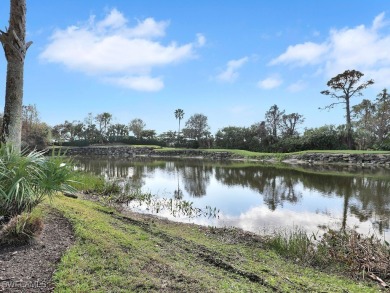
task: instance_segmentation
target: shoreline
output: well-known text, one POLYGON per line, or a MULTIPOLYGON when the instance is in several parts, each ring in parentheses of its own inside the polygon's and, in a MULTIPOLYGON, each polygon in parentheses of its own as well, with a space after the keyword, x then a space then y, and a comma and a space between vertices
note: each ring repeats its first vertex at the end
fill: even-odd
POLYGON ((149 147, 115 146, 91 146, 89 147, 67 147, 64 153, 69 156, 94 157, 125 158, 145 157, 152 158, 174 158, 180 159, 184 158, 197 159, 205 159, 215 161, 240 161, 253 162, 276 163, 283 163, 291 165, 345 165, 372 166, 390 167, 390 152, 364 152, 358 153, 354 152, 311 151, 295 153, 250 153, 250 155, 243 155, 237 154, 235 150, 192 149, 169 149, 149 147))
POLYGON ((85 240, 76 243, 63 259, 55 276, 57 283, 56 291, 72 288, 76 291, 82 288, 86 291, 99 288, 108 292, 113 289, 143 292, 264 292, 272 291, 283 292, 301 292, 305 291, 316 292, 380 292, 382 287, 376 282, 361 279, 355 280, 349 276, 347 271, 334 271, 333 267, 326 267, 321 268, 283 257, 268 247, 261 236, 239 229, 207 227, 191 224, 179 223, 147 215, 131 212, 123 213, 87 199, 67 199, 63 197, 57 197, 54 204, 74 225, 77 239, 85 240), (101 248, 104 252, 104 258, 97 256, 101 248), (113 270, 118 264, 120 258, 120 269, 113 270), (100 269, 90 271, 91 266, 100 269))

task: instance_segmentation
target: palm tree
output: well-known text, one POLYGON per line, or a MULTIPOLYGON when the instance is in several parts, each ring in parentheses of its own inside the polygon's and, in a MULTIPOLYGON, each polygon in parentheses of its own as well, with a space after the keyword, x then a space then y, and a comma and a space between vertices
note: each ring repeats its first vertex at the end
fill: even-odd
POLYGON ((0 30, 0 41, 4 50, 7 63, 6 90, 4 112, 1 139, 2 142, 8 142, 13 144, 16 150, 20 152, 21 148, 22 113, 24 61, 26 53, 32 42, 25 43, 26 29, 26 0, 10 0, 10 11, 9 26, 6 32, 0 30))
POLYGON ((180 109, 176 109, 174 113, 175 114, 175 118, 179 120, 179 126, 178 137, 179 139, 180 131, 180 122, 182 118, 183 118, 185 113, 184 114, 184 110, 183 110, 179 108, 180 109))

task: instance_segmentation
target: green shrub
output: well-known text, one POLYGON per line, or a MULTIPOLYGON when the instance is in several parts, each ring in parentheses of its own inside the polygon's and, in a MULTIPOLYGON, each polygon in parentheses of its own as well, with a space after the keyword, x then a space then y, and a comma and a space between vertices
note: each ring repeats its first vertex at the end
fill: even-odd
POLYGON ((390 139, 388 139, 384 140, 382 143, 376 144, 374 145, 374 149, 378 150, 389 151, 390 151, 390 139))
POLYGON ((2 145, 0 148, 0 216, 4 216, 8 219, 20 214, 25 211, 30 212, 38 204, 43 201, 46 196, 51 197, 57 192, 63 191, 72 193, 75 189, 69 185, 73 170, 71 164, 67 162, 60 156, 54 153, 49 157, 45 157, 43 152, 34 151, 30 152, 23 151, 22 153, 17 152, 11 145, 2 145))
POLYGON ((344 141, 344 135, 342 131, 338 128, 333 125, 326 125, 321 127, 317 128, 306 129, 302 138, 303 142, 302 150, 331 150, 348 149, 344 141))
POLYGON ((284 153, 295 152, 303 150, 303 139, 300 137, 287 137, 277 141, 277 142, 269 147, 269 149, 273 152, 279 152, 284 153))

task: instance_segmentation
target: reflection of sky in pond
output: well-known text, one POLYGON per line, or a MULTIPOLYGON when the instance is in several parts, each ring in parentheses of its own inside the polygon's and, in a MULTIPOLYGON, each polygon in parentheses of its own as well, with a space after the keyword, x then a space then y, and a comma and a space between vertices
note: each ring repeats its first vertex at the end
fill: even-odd
MULTIPOLYGON (((219 218, 200 217, 196 218, 180 217, 173 216, 168 210, 161 211, 156 215, 172 220, 187 223, 192 223, 202 225, 220 227, 236 227, 248 231, 256 233, 271 233, 275 230, 286 229, 293 229, 297 227, 305 229, 306 232, 317 234, 322 232, 320 227, 325 224, 333 228, 339 228, 341 224, 341 215, 339 214, 333 216, 328 214, 324 214, 307 211, 301 212, 285 209, 280 209, 272 212, 268 207, 261 205, 249 209, 236 215, 226 214, 222 212, 219 214, 219 218)), ((348 226, 356 228, 358 232, 365 234, 370 235, 374 232, 371 222, 361 222, 355 217, 351 216, 347 218, 348 226)), ((140 212, 146 212, 147 207, 144 205, 140 207, 137 204, 130 207, 134 210, 140 212)), ((382 236, 386 241, 390 240, 388 231, 382 236)))
MULTIPOLYGON (((248 188, 240 186, 225 186, 212 177, 207 187, 207 196, 197 198, 191 196, 182 188, 184 185, 181 178, 179 178, 179 185, 184 195, 183 199, 193 202, 196 207, 203 208, 207 206, 216 207, 220 210, 220 215, 219 219, 206 218, 202 217, 189 219, 185 217, 180 218, 174 217, 167 211, 159 212, 159 215, 173 220, 220 227, 229 226, 238 227, 255 233, 274 228, 287 227, 301 227, 310 232, 317 233, 322 225, 331 225, 340 226, 343 209, 343 197, 336 197, 334 194, 326 196, 321 192, 304 187, 300 182, 294 186, 295 192, 303 194, 298 203, 283 202, 282 206, 272 212, 263 202, 262 194, 248 188)), ((152 177, 150 173, 144 179, 145 183, 143 190, 165 197, 172 197, 173 192, 178 188, 178 177, 177 173, 171 172, 164 172, 164 170, 155 170, 152 177)), ((356 217, 349 215, 347 221, 348 227, 356 227, 359 232, 368 234, 373 232, 373 228, 371 222, 360 222, 356 217)), ((145 211, 145 208, 138 211, 145 211)))
MULTIPOLYGON (((261 194, 251 189, 240 186, 229 186, 223 185, 214 178, 211 178, 207 187, 207 195, 199 198, 190 196, 183 187, 182 179, 179 179, 179 185, 184 195, 183 199, 194 202, 197 206, 201 207, 206 205, 216 207, 228 215, 236 216, 249 209, 263 205, 263 199, 261 194)), ((329 212, 338 214, 342 212, 343 197, 330 198, 324 197, 321 193, 316 191, 306 189, 300 184, 293 187, 304 195, 298 203, 283 202, 283 209, 299 212, 309 211, 310 212, 329 212)), ((145 183, 142 190, 165 197, 171 197, 178 187, 177 178, 177 174, 168 174, 162 170, 155 170, 153 176, 148 175, 144 180, 145 183)))
MULTIPOLYGON (((209 219, 204 217, 189 219, 173 217, 166 211, 160 211, 159 215, 175 220, 187 221, 199 224, 217 226, 234 226, 255 232, 270 228, 290 227, 297 226, 316 233, 321 225, 341 225, 344 216, 345 224, 349 227, 357 226, 359 231, 363 233, 381 232, 389 233, 390 213, 390 184, 388 180, 357 177, 348 177, 324 175, 319 175, 314 172, 303 172, 292 168, 288 169, 283 169, 259 165, 238 167, 233 164, 229 165, 198 161, 161 161, 151 160, 143 162, 125 161, 101 161, 87 161, 81 169, 92 170, 98 174, 105 174, 109 177, 129 178, 144 191, 166 198, 172 198, 179 188, 184 200, 193 202, 193 206, 203 209, 207 206, 221 210, 219 219, 209 219), (373 222, 377 222, 374 230, 373 222)), ((381 174, 390 174, 387 170, 380 170, 381 174)), ((364 174, 369 173, 365 169, 364 174)))

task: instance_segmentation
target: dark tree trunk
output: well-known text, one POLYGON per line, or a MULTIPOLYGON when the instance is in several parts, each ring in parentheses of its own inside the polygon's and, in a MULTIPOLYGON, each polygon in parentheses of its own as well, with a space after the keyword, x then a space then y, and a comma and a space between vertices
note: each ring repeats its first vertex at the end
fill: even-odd
POLYGON ((350 107, 350 98, 348 97, 345 98, 346 106, 346 119, 347 137, 347 141, 348 149, 350 150, 354 149, 354 146, 352 132, 351 114, 350 107))
POLYGON ((27 49, 31 44, 31 42, 25 44, 26 26, 26 0, 10 0, 10 12, 9 27, 6 32, 0 31, 0 40, 2 44, 7 62, 7 70, 6 85, 5 102, 3 122, 1 136, 1 142, 13 144, 16 150, 21 150, 22 111, 23 95, 23 83, 24 61, 27 49))

